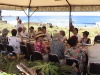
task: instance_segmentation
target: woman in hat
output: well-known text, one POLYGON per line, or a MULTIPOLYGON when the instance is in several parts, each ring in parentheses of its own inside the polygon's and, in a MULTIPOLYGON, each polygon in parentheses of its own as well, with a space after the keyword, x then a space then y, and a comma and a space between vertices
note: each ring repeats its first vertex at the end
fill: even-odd
POLYGON ((86 44, 90 44, 91 42, 90 38, 88 38, 89 32, 88 31, 84 31, 83 34, 83 39, 82 37, 81 42, 84 46, 86 44))
POLYGON ((48 51, 44 43, 43 42, 45 36, 42 32, 38 32, 36 35, 36 42, 34 44, 35 51, 37 51, 43 54, 48 53, 48 51))
POLYGON ((52 54, 54 54, 58 55, 59 60, 60 59, 63 59, 64 57, 64 52, 65 48, 64 44, 60 41, 62 37, 60 34, 61 33, 55 33, 53 36, 53 38, 50 44, 50 49, 52 54))

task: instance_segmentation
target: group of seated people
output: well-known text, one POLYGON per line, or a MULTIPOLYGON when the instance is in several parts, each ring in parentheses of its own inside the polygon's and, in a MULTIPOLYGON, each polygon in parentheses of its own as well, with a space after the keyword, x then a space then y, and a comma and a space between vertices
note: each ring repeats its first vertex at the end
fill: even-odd
POLYGON ((97 35, 94 40, 94 43, 96 43, 92 46, 88 47, 86 51, 82 50, 79 45, 78 43, 81 43, 81 45, 91 44, 91 42, 90 38, 88 38, 89 33, 88 31, 84 31, 83 34, 83 38, 79 35, 78 34, 78 30, 79 29, 75 28, 72 30, 73 36, 71 36, 71 37, 67 39, 65 35, 65 31, 62 30, 62 31, 55 33, 52 35, 47 33, 46 31, 46 27, 45 26, 41 27, 38 27, 38 28, 37 32, 34 31, 34 27, 30 27, 28 33, 26 33, 26 28, 24 27, 20 27, 17 29, 13 29, 12 28, 11 33, 13 35, 8 37, 7 35, 9 31, 9 30, 6 29, 6 28, 2 30, 2 35, 0 37, 0 43, 2 43, 5 47, 5 49, 7 44, 13 47, 16 54, 20 54, 21 52, 20 47, 20 43, 23 42, 22 38, 26 37, 30 38, 34 38, 35 40, 33 47, 34 47, 34 50, 39 52, 43 55, 50 53, 55 54, 58 56, 59 60, 65 59, 65 56, 69 58, 73 58, 78 60, 81 67, 82 67, 83 63, 86 63, 87 59, 86 61, 86 54, 88 57, 88 63, 100 62, 99 48, 100 46, 99 47, 100 41, 100 35, 97 35), (50 43, 50 50, 47 48, 44 42, 45 41, 51 42, 50 43))

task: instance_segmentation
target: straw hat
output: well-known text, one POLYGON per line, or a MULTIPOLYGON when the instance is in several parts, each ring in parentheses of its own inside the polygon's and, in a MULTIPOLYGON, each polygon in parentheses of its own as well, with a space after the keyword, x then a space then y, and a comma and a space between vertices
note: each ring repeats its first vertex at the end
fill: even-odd
POLYGON ((53 35, 53 39, 55 40, 59 40, 63 37, 59 34, 61 33, 54 33, 53 35))
POLYGON ((45 33, 44 35, 43 32, 39 31, 36 35, 36 38, 41 37, 45 37, 45 33))

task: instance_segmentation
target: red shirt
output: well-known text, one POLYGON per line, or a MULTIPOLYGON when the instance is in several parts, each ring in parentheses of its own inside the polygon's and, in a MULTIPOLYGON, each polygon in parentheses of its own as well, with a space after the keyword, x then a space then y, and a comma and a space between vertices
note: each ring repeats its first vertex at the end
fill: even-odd
POLYGON ((45 53, 45 50, 44 52, 45 47, 44 43, 40 42, 35 42, 34 45, 35 51, 42 52, 40 53, 45 53))

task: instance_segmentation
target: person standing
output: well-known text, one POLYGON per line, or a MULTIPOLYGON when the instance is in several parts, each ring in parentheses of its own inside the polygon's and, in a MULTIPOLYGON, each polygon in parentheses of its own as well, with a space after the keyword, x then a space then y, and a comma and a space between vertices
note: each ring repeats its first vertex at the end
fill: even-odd
POLYGON ((20 19, 18 19, 17 22, 18 22, 16 26, 16 29, 20 28, 19 27, 23 28, 25 26, 22 24, 22 20, 20 19))

